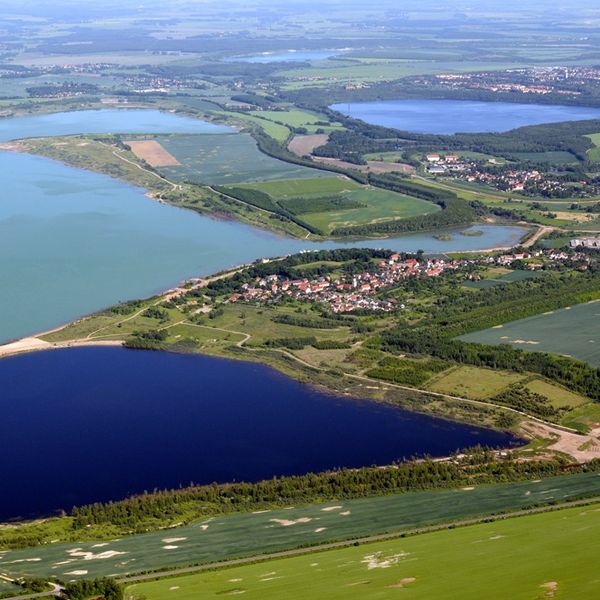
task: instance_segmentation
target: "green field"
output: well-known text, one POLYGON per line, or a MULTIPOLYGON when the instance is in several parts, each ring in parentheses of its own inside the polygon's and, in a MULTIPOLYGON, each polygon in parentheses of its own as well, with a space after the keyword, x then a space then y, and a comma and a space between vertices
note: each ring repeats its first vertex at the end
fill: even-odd
POLYGON ((543 272, 535 271, 516 270, 494 277, 489 276, 478 281, 468 281, 464 283, 465 287, 476 289, 485 289, 499 285, 531 279, 535 279, 543 276, 543 272))
POLYGON ((301 110, 295 109, 289 109, 291 110, 279 111, 271 111, 267 110, 261 111, 250 111, 249 114, 267 120, 293 127, 302 127, 302 126, 314 124, 320 121, 325 121, 329 120, 325 116, 320 117, 316 114, 301 110))
POLYGON ((388 531, 400 531, 421 526, 525 508, 538 504, 600 494, 600 475, 591 473, 554 477, 540 481, 478 486, 473 489, 444 490, 332 502, 308 506, 218 517, 153 533, 134 535, 107 542, 82 542, 66 544, 53 544, 29 549, 0 552, 0 574, 43 576, 54 575, 67 578, 91 577, 144 571, 165 567, 215 561, 239 556, 263 553, 340 539, 363 536, 388 531))
POLYGON ((587 155, 588 159, 592 162, 600 162, 600 133, 597 133, 586 136, 591 140, 595 147, 587 151, 587 155))
POLYGON ((566 151, 547 151, 549 152, 529 153, 515 153, 510 156, 521 161, 529 161, 537 163, 568 164, 578 163, 577 157, 571 153, 566 151))
POLYGON ((485 330, 465 335, 460 337, 462 341, 495 345, 506 344, 524 350, 547 352, 569 356, 589 363, 595 366, 600 366, 600 333, 595 325, 600 315, 600 305, 597 300, 515 321, 485 330))
POLYGON ((461 396, 472 399, 483 400, 491 398, 512 384, 524 379, 525 375, 504 371, 500 371, 468 366, 460 366, 449 370, 432 379, 427 385, 428 389, 435 392, 461 396))
POLYGON ((235 134, 231 135, 185 135, 159 136, 155 139, 181 163, 181 166, 169 167, 162 167, 158 170, 170 179, 177 181, 192 181, 196 183, 219 184, 260 181, 284 178, 320 177, 320 171, 274 159, 258 150, 255 141, 247 134, 235 134))
POLYGON ((127 589, 127 597, 144 597, 148 600, 214 598, 239 594, 261 600, 292 598, 299 600, 321 598, 346 600, 370 598, 383 600, 403 597, 427 600, 532 600, 552 597, 587 600, 596 597, 600 585, 598 539, 600 532, 600 504, 576 508, 425 534, 405 539, 381 542, 212 572, 134 585, 127 589))
POLYGON ((286 200, 298 198, 310 198, 317 199, 334 195, 353 202, 356 205, 363 205, 355 208, 344 208, 326 211, 303 212, 302 219, 322 231, 327 232, 339 227, 371 223, 386 220, 407 218, 431 213, 441 209, 436 205, 418 198, 359 184, 344 177, 327 177, 313 180, 307 179, 269 182, 247 186, 264 192, 281 202, 282 206, 286 207, 286 200))

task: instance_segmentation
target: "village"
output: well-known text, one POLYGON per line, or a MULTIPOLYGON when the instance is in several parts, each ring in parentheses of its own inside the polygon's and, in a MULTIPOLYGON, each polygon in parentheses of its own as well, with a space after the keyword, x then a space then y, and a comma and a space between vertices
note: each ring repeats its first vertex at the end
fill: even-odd
POLYGON ((567 261, 576 262, 580 270, 586 270, 591 260, 589 254, 575 250, 581 246, 592 248, 587 237, 585 245, 574 239, 569 251, 549 249, 527 251, 518 249, 513 251, 493 256, 455 259, 444 257, 414 257, 406 258, 396 252, 386 260, 379 261, 374 269, 351 275, 326 275, 313 278, 290 279, 274 274, 241 285, 239 290, 229 296, 225 303, 247 302, 273 304, 287 298, 324 304, 331 312, 338 314, 359 311, 375 311, 392 312, 405 307, 393 298, 379 298, 379 293, 393 287, 410 278, 434 278, 450 271, 464 271, 465 280, 476 281, 481 279, 481 267, 519 267, 531 271, 555 267, 567 261))
POLYGON ((424 157, 427 167, 427 172, 431 175, 452 177, 463 180, 469 183, 483 184, 502 191, 532 196, 539 196, 551 198, 572 197, 585 197, 596 194, 600 189, 597 182, 587 179, 574 182, 567 181, 558 174, 553 172, 545 172, 538 166, 526 166, 523 162, 519 165, 492 158, 480 158, 462 157, 456 154, 432 153, 427 153, 424 157))

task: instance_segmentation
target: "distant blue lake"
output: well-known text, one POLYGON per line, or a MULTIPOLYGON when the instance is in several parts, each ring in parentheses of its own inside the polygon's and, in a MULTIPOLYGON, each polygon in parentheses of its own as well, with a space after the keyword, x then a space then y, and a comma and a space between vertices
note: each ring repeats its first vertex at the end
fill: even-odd
POLYGON ((383 464, 427 453, 437 457, 474 444, 505 447, 518 442, 510 435, 415 414, 386 405, 328 395, 286 377, 269 368, 256 364, 207 357, 109 348, 82 348, 42 352, 0 360, 1 409, 0 437, 2 441, 0 519, 44 515, 82 503, 120 498, 137 492, 182 485, 241 480, 252 481, 279 475, 297 474, 337 467, 383 464))
MULTIPOLYGON (((410 235, 388 240, 318 243, 282 237, 232 221, 217 221, 189 211, 158 203, 145 196, 144 191, 103 175, 72 168, 48 159, 9 152, 0 152, 0 268, 0 343, 48 329, 118 302, 150 295, 174 285, 186 277, 206 275, 266 256, 278 256, 303 250, 344 246, 385 247, 394 250, 440 252, 481 249, 516 244, 525 231, 521 227, 477 226, 484 235, 473 237, 455 235, 451 241, 435 240, 432 233, 410 235)), ((91 111, 94 121, 86 131, 108 131, 115 125, 120 129, 128 123, 134 128, 151 126, 166 132, 176 126, 203 129, 207 123, 151 110, 151 115, 140 115, 137 125, 129 117, 143 111, 91 111)), ((42 116, 0 120, 0 138, 7 139, 28 135, 62 135, 84 126, 73 122, 84 113, 58 113, 49 121, 42 116), (16 121, 30 124, 26 127, 14 125, 16 121)))
POLYGON ((336 56, 344 52, 343 50, 306 51, 298 51, 288 50, 288 51, 268 53, 268 52, 245 56, 238 56, 227 59, 230 62, 262 63, 263 64, 278 62, 308 62, 318 60, 322 60, 336 56))
POLYGON ((380 101, 333 104, 330 108, 368 123, 413 132, 435 134, 452 134, 460 132, 502 132, 528 125, 600 118, 600 108, 556 105, 526 104, 499 102, 483 102, 448 100, 390 100, 380 101))
POLYGON ((230 133, 235 132, 232 128, 172 113, 146 109, 122 109, 86 110, 0 119, 0 142, 19 138, 60 136, 67 135, 101 133, 230 133))

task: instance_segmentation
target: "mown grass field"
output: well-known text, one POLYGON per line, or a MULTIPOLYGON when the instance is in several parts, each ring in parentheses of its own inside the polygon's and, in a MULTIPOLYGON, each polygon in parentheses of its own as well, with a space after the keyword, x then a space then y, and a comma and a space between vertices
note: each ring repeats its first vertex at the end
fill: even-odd
POLYGON ((588 150, 587 155, 589 161, 596 162, 600 162, 600 133, 597 133, 586 136, 591 140, 595 147, 588 150))
POLYGON ((489 329, 465 335, 460 338, 464 341, 495 345, 506 344, 525 350, 548 352, 570 356, 596 366, 600 366, 600 334, 595 325, 600 315, 600 304, 595 301, 519 320, 489 329))
POLYGON ((184 526, 146 534, 134 535, 111 541, 82 542, 66 544, 54 544, 22 550, 0 551, 0 574, 44 576, 54 575, 71 579, 137 572, 165 567, 217 561, 240 556, 257 554, 390 531, 397 531, 530 507, 536 504, 600 495, 600 474, 576 474, 551 478, 538 482, 525 482, 479 486, 472 488, 409 493, 398 495, 341 501, 260 512, 220 516, 184 526))
POLYGON ((306 212, 302 214, 302 219, 322 231, 327 232, 339 227, 371 223, 386 220, 407 218, 431 213, 441 209, 437 205, 418 198, 368 186, 362 186, 346 178, 340 177, 324 177, 319 179, 286 180, 262 183, 245 186, 265 192, 279 201, 285 206, 286 201, 298 198, 316 199, 333 196, 337 196, 360 205, 354 208, 343 208, 325 211, 306 212))
POLYGON ((241 123, 260 127, 265 133, 279 142, 285 142, 291 134, 291 130, 287 126, 279 124, 267 119, 263 119, 249 114, 227 111, 219 111, 215 114, 220 114, 241 122, 241 123))
POLYGON ((463 286, 474 289, 485 289, 499 285, 530 279, 536 279, 543 276, 543 273, 538 271, 526 271, 513 271, 503 274, 494 275, 493 273, 488 274, 485 279, 482 279, 478 281, 466 281, 463 286))
POLYGON ((525 375, 504 371, 500 371, 468 366, 459 366, 446 371, 435 377, 426 386, 432 391, 479 400, 486 400, 499 393, 510 385, 525 379, 525 375))
POLYGON ((306 177, 320 178, 320 171, 280 161, 260 152, 249 134, 234 134, 232 135, 178 135, 157 137, 157 141, 180 162, 181 166, 159 168, 162 174, 175 181, 189 181, 206 184, 220 184, 262 181, 277 179, 302 178, 306 177))
POLYGON ((127 598, 144 597, 148 600, 212 598, 242 594, 246 597, 264 600, 285 598, 304 599, 389 599, 407 596, 414 599, 475 600, 530 600, 554 597, 587 600, 596 597, 600 584, 600 573, 597 567, 599 556, 597 541, 600 530, 600 504, 426 534, 409 538, 369 544, 206 573, 133 585, 126 590, 127 598))

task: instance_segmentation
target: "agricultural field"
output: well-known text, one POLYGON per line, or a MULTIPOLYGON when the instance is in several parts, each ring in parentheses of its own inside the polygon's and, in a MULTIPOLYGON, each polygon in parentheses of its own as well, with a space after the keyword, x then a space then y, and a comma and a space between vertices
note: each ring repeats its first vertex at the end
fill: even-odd
POLYGON ((566 355, 589 363, 595 366, 600 366, 600 333, 591 325, 597 323, 600 312, 600 301, 593 301, 515 321, 489 329, 465 335, 458 338, 464 341, 494 345, 507 344, 520 349, 566 355))
POLYGON ((431 379, 427 384, 427 388, 434 392, 454 395, 477 400, 486 400, 498 394, 510 385, 524 380, 526 375, 505 371, 501 371, 469 366, 459 366, 450 369, 431 379))
POLYGON ((600 162, 600 133, 595 133, 597 134, 593 134, 586 136, 591 140, 595 147, 587 151, 587 155, 588 159, 592 162, 600 162))
POLYGON ((534 481, 477 486, 460 489, 417 492, 351 500, 344 500, 312 505, 219 516, 183 526, 150 533, 127 536, 116 540, 53 544, 26 549, 0 552, 0 575, 58 576, 73 579, 139 572, 167 567, 218 561, 241 556, 249 556, 303 546, 391 531, 399 531, 475 517, 527 508, 539 504, 594 496, 600 493, 600 476, 595 473, 583 473, 534 481))
POLYGON ((126 589, 126 597, 150 600, 212 598, 241 594, 246 598, 265 600, 288 597, 291 589, 298 600, 320 598, 351 600, 368 597, 383 600, 407 596, 417 599, 443 598, 447 600, 496 600, 564 597, 570 600, 587 600, 595 596, 599 585, 597 540, 600 533, 600 505, 592 505, 455 529, 429 533, 413 537, 363 545, 183 577, 133 585, 126 589))
POLYGON ((296 109, 282 111, 271 111, 267 110, 261 111, 250 111, 249 114, 255 117, 282 124, 288 127, 294 128, 312 126, 334 128, 341 128, 341 124, 329 123, 328 119, 324 116, 319 116, 318 114, 296 109))
POLYGON ((463 285, 466 287, 474 289, 485 289, 499 285, 532 279, 536 279, 543 276, 543 272, 535 271, 515 270, 504 273, 486 273, 486 278, 476 281, 466 281, 463 285))
POLYGON ((286 178, 320 178, 320 171, 280 161, 260 152, 251 136, 247 134, 234 134, 232 135, 182 135, 160 136, 155 139, 181 164, 179 166, 159 168, 162 174, 175 181, 190 181, 207 184, 220 184, 262 181, 286 178))
POLYGON ((160 167, 177 166, 180 164, 176 158, 164 149, 160 143, 154 140, 148 140, 144 141, 126 141, 124 142, 136 156, 153 167, 160 167))
POLYGON ((568 164, 578 163, 577 157, 570 152, 562 151, 547 151, 549 152, 533 153, 515 153, 510 156, 513 157, 520 161, 528 161, 537 163, 568 164))
POLYGON ((406 218, 430 213, 440 210, 437 205, 417 198, 385 190, 360 185, 349 179, 341 177, 327 177, 329 178, 279 181, 243 186, 264 192, 276 200, 285 208, 301 216, 302 220, 324 232, 328 232, 338 227, 366 224, 385 220, 406 218))
POLYGON ((268 135, 280 143, 285 143, 291 134, 291 130, 287 126, 276 123, 267 119, 259 118, 255 116, 243 113, 228 111, 219 111, 214 114, 226 116, 239 122, 243 125, 245 124, 259 127, 268 135))

